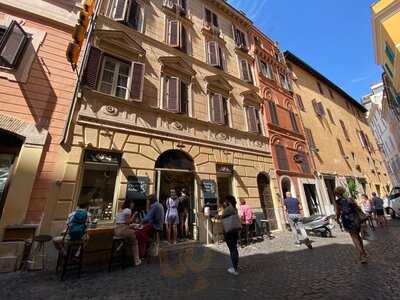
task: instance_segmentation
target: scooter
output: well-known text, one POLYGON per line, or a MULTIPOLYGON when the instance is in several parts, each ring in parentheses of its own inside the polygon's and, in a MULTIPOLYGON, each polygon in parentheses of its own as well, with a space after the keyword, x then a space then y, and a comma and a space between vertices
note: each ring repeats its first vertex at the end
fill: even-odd
POLYGON ((316 235, 318 235, 322 237, 332 237, 332 231, 335 225, 329 221, 335 217, 334 215, 324 216, 326 215, 314 215, 312 216, 303 218, 302 222, 307 232, 308 233, 312 233, 316 235))

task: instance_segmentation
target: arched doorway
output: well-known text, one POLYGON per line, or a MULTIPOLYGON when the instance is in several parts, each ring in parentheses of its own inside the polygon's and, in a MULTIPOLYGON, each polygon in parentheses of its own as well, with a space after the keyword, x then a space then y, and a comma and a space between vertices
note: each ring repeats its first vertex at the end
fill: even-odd
POLYGON ((260 199, 260 204, 265 216, 269 221, 270 229, 273 230, 278 229, 278 225, 275 213, 275 210, 272 197, 270 182, 269 176, 263 173, 260 173, 257 178, 257 181, 260 199))
POLYGON ((286 193, 288 192, 292 192, 292 187, 290 179, 287 177, 283 177, 281 181, 282 197, 284 200, 286 197, 286 193))
POLYGON ((0 218, 1 218, 5 202, 14 164, 16 157, 17 157, 23 143, 22 139, 15 135, 2 130, 0 130, 0 218))
POLYGON ((175 189, 179 196, 182 190, 185 189, 189 197, 189 214, 187 222, 189 230, 189 236, 192 238, 197 238, 194 234, 194 228, 196 227, 195 210, 195 178, 194 173, 195 169, 193 159, 186 152, 179 150, 168 150, 160 155, 155 164, 156 176, 156 191, 159 201, 165 206, 166 199, 170 196, 170 190, 175 189))

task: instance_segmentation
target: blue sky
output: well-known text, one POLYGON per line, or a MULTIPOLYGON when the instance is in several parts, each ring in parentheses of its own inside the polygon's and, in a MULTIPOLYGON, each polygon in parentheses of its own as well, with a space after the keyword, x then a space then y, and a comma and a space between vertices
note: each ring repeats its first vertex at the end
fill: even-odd
POLYGON ((372 39, 372 31, 370 5, 376 0, 244 0, 229 0, 230 3, 238 9, 245 11, 248 17, 267 35, 272 39, 278 41, 281 49, 289 50, 338 85, 356 99, 360 100, 362 96, 368 94, 370 85, 380 81, 381 69, 375 63, 372 39))

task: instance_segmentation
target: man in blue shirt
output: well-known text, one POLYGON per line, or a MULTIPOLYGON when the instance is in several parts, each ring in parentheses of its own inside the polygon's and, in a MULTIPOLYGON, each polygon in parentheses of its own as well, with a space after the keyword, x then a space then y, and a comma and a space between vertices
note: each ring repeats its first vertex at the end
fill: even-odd
POLYGON ((152 224, 155 231, 163 231, 164 217, 164 209, 162 205, 158 202, 156 196, 152 194, 149 198, 150 202, 150 208, 148 212, 145 216, 142 221, 142 223, 147 223, 152 224))
POLYGON ((291 193, 287 191, 284 201, 284 205, 286 209, 286 212, 291 230, 295 239, 295 245, 300 246, 302 240, 307 246, 307 247, 311 248, 311 243, 309 239, 303 224, 302 221, 303 218, 302 213, 302 207, 300 203, 297 198, 292 197, 291 193))

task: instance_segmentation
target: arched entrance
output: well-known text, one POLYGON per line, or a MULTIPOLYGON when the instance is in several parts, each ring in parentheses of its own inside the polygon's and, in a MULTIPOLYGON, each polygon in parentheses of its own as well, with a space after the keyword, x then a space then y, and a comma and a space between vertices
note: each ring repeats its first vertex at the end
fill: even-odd
POLYGON ((17 157, 23 143, 22 139, 15 135, 2 130, 0 130, 0 218, 1 218, 7 194, 8 187, 10 182, 15 159, 17 157))
POLYGON ((281 180, 282 197, 284 200, 286 197, 286 193, 288 192, 292 192, 292 185, 290 179, 287 177, 283 177, 281 180))
POLYGON ((179 150, 168 150, 160 155, 155 164, 156 176, 156 191, 159 201, 165 206, 166 199, 170 196, 170 190, 175 189, 179 196, 182 190, 185 189, 189 197, 189 214, 187 222, 189 230, 189 236, 192 238, 196 238, 193 231, 196 226, 195 222, 195 178, 194 173, 195 169, 193 159, 186 152, 179 150))
POLYGON ((263 173, 260 173, 257 178, 257 181, 260 199, 260 204, 265 216, 269 221, 270 229, 273 230, 278 229, 277 218, 276 220, 275 210, 272 197, 270 182, 269 176, 263 173))

